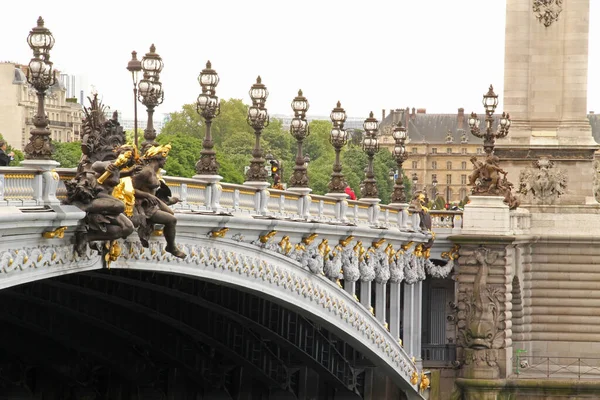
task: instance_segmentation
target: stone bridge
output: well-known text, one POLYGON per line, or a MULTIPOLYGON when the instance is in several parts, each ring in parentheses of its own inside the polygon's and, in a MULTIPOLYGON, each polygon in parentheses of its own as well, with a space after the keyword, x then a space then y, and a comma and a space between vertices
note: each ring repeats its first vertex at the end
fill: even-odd
POLYGON ((209 344, 223 359, 239 361, 252 378, 281 393, 309 393, 310 368, 341 398, 378 398, 403 393, 408 398, 421 398, 421 289, 421 283, 429 275, 448 274, 452 266, 441 259, 441 253, 451 249, 447 237, 460 231, 461 213, 441 212, 432 214, 437 238, 430 255, 420 250, 432 235, 419 229, 418 215, 410 215, 407 205, 396 207, 298 194, 288 191, 258 189, 243 185, 209 183, 194 179, 164 177, 171 189, 182 200, 176 206, 178 244, 188 257, 178 260, 165 251, 159 225, 149 248, 143 248, 135 235, 120 243, 121 252, 103 259, 94 249, 80 257, 73 252, 73 235, 85 213, 74 207, 59 204, 66 194, 63 182, 73 177, 74 170, 62 169, 51 171, 20 167, 0 168, 0 298, 3 304, 0 320, 23 333, 22 340, 4 340, 1 354, 26 354, 26 359, 40 362, 35 345, 28 349, 29 339, 36 338, 41 348, 56 348, 42 364, 67 382, 86 390, 78 375, 93 375, 94 368, 59 361, 93 349, 98 365, 110 363, 123 378, 148 383, 136 385, 152 392, 153 375, 145 376, 148 360, 174 360, 187 378, 212 381, 206 365, 216 362, 197 343, 209 344), (392 385, 383 389, 370 371, 374 369, 392 385), (85 339, 69 340, 69 331, 85 335, 85 339), (123 344, 133 342, 138 354, 123 344), (120 371, 130 365, 137 366, 130 371, 120 371), (294 366, 309 365, 309 371, 294 366))

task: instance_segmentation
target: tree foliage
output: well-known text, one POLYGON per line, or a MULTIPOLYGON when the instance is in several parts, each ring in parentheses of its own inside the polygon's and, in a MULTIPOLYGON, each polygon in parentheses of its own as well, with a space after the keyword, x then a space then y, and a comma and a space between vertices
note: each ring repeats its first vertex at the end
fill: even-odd
POLYGON ((81 148, 81 142, 77 141, 78 142, 53 142, 55 147, 55 151, 53 155, 53 159, 59 162, 61 168, 75 168, 77 167, 82 155, 81 148))

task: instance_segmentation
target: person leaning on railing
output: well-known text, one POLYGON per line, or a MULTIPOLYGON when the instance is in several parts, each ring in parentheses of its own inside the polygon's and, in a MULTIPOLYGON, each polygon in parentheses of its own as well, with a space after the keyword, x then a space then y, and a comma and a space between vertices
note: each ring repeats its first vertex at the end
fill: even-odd
POLYGON ((10 162, 15 160, 14 159, 14 152, 6 153, 7 148, 7 144, 6 141, 0 141, 0 166, 9 166, 10 162))

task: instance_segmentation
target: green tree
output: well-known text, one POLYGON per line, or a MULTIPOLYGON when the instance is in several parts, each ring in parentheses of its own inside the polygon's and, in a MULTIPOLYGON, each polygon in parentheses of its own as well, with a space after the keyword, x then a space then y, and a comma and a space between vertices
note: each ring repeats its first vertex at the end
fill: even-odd
POLYGON ((78 165, 81 158, 82 153, 81 148, 81 142, 78 141, 74 142, 53 142, 55 147, 55 151, 53 155, 53 159, 59 162, 61 168, 76 168, 78 165))
MULTIPOLYGON (((159 136, 163 135, 184 134, 190 137, 198 138, 199 139, 204 137, 205 128, 201 117, 196 110, 195 104, 184 104, 181 111, 170 113, 170 119, 163 127, 159 136)), ((138 128, 138 135, 143 138, 143 130, 138 128)))
POLYGON ((162 133, 157 136, 157 140, 161 145, 170 144, 172 148, 169 154, 165 167, 167 174, 171 176, 188 177, 192 177, 195 173, 195 165, 200 156, 200 152, 202 148, 201 140, 199 138, 190 136, 185 133, 165 134, 162 133))

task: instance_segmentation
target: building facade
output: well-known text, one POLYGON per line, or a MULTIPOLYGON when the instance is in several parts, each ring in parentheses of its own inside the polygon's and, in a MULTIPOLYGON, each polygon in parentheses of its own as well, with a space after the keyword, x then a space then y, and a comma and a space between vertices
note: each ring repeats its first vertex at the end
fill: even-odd
MULTIPOLYGON (((11 62, 2 62, 0 66, 0 132, 10 145, 17 149, 22 150, 28 142, 31 130, 35 128, 33 124, 33 118, 37 111, 37 97, 36 92, 26 81, 27 66, 11 62)), ((82 115, 82 106, 74 99, 68 99, 66 89, 59 78, 60 74, 57 71, 57 83, 47 91, 45 109, 49 119, 49 128, 53 142, 68 142, 80 140, 82 115)))
POLYGON ((425 109, 392 109, 386 116, 386 111, 382 109, 382 121, 380 125, 381 140, 380 145, 392 151, 394 146, 394 140, 392 136, 393 127, 403 118, 403 126, 407 127, 408 137, 406 144, 408 158, 403 165, 406 176, 411 179, 416 189, 424 191, 431 200, 441 196, 447 202, 452 204, 461 202, 469 193, 469 175, 472 170, 471 158, 484 156, 482 140, 469 133, 468 122, 463 108, 459 108, 457 114, 427 114, 425 109))

